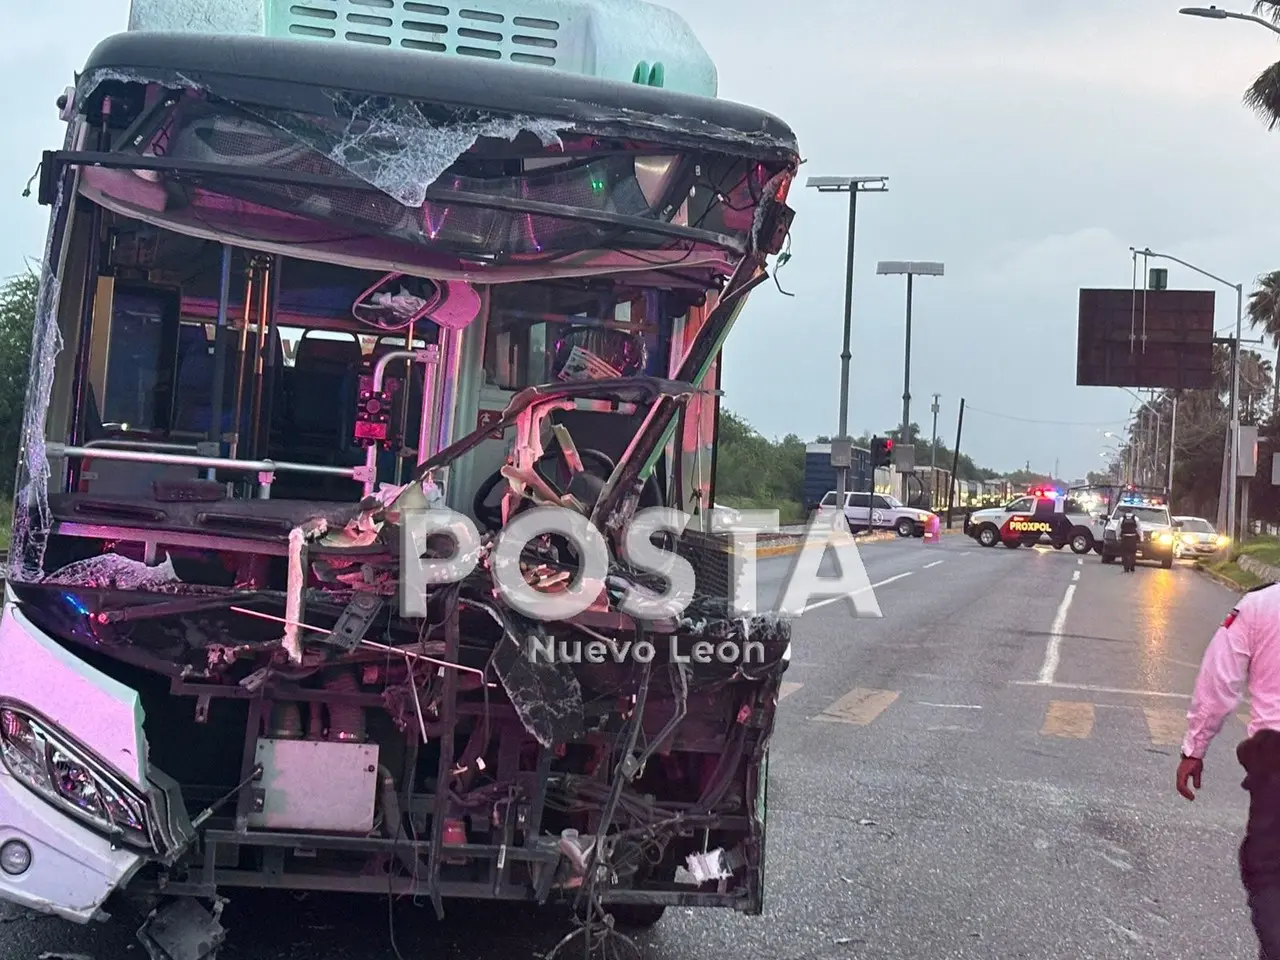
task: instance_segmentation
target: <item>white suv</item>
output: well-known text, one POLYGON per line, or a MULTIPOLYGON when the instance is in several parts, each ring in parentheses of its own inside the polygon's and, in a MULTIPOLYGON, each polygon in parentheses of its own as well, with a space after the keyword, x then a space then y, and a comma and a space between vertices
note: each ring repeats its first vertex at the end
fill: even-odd
MULTIPOLYGON (((895 530, 899 537, 923 537, 926 525, 933 515, 929 511, 908 507, 890 495, 862 493, 846 493, 845 514, 851 530, 856 531, 868 529, 895 530)), ((837 491, 828 491, 818 507, 819 514, 835 509, 837 502, 837 491)))

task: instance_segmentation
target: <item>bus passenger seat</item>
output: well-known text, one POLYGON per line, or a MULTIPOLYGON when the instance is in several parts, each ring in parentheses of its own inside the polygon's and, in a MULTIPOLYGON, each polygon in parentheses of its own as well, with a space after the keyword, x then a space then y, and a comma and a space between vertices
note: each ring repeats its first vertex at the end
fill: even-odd
POLYGON ((353 335, 346 339, 330 339, 304 335, 298 344, 292 377, 292 411, 291 424, 294 434, 286 445, 289 454, 285 459, 332 464, 344 464, 351 459, 347 454, 352 444, 359 369, 363 355, 358 341, 353 335))

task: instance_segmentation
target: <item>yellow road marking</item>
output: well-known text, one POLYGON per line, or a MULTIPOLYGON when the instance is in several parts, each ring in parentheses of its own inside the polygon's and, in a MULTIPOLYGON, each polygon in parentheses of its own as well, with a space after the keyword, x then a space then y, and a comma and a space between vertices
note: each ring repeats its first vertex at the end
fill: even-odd
POLYGON ((1074 739, 1087 739, 1091 734, 1094 725, 1095 715, 1094 704, 1087 702, 1061 701, 1050 701, 1040 735, 1074 739))
POLYGON ((780 687, 780 691, 778 697, 779 702, 802 687, 803 683, 783 681, 780 687))
POLYGON ((845 723, 865 726, 872 722, 899 697, 899 692, 859 688, 855 688, 825 709, 816 719, 832 722, 845 723))
POLYGON ((1186 716, 1185 711, 1144 707, 1144 711, 1151 740, 1154 745, 1177 745, 1181 743, 1186 731, 1186 716))

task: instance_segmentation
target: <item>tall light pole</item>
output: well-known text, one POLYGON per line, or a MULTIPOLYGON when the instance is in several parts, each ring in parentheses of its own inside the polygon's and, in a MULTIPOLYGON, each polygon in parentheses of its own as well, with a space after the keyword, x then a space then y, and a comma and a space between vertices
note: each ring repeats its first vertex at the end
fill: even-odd
POLYGON ((936 493, 937 481, 937 470, 936 466, 937 452, 936 446, 937 440, 937 420, 940 409, 939 401, 940 393, 934 393, 931 407, 932 417, 932 426, 930 448, 931 453, 930 476, 930 498, 933 502, 932 506, 936 509, 938 505, 936 493))
POLYGON ((877 275, 905 275, 907 279, 906 290, 906 331, 905 335, 903 408, 900 440, 902 444, 910 444, 910 370, 913 279, 915 275, 928 276, 944 276, 944 264, 940 262, 924 261, 880 261, 877 266, 877 275))
POLYGON ((931 452, 931 470, 936 471, 936 451, 937 429, 937 420, 940 409, 939 401, 940 397, 940 393, 934 393, 931 407, 932 419, 931 452))
MULTIPOLYGON (((1241 343, 1241 322, 1243 294, 1243 285, 1226 284, 1236 288, 1238 300, 1237 327, 1233 356, 1232 425, 1224 457, 1223 482, 1229 485, 1227 511, 1230 535, 1235 536, 1236 501, 1239 417, 1238 407, 1239 393, 1238 383, 1239 379, 1241 343)), ((1262 26, 1274 33, 1280 34, 1280 26, 1259 16, 1220 9, 1215 6, 1203 7, 1184 7, 1179 10, 1180 14, 1215 20, 1232 19, 1251 22, 1262 26)), ((1171 437, 1169 476, 1169 494, 1171 500, 1173 477, 1173 438, 1171 437)), ((1220 506, 1218 521, 1221 528, 1222 519, 1220 506)), ((1176 424, 1176 408, 1177 400, 1175 396, 1174 416, 1176 424)))
MULTIPOLYGON (((1169 260, 1235 290, 1237 302, 1236 328, 1232 354, 1232 378, 1229 425, 1225 445, 1222 474, 1223 492, 1220 492, 1218 523, 1219 529, 1225 529, 1232 538, 1236 536, 1237 455, 1239 426, 1239 396, 1240 362, 1244 307, 1243 284, 1233 283, 1174 256, 1155 252, 1147 249, 1133 251, 1145 257, 1169 260), (1223 506, 1225 492, 1225 519, 1223 506)), ((1222 19, 1232 15, 1218 10, 1216 13, 1200 12, 1193 15, 1222 19)), ((1256 19, 1269 26, 1265 21, 1244 15, 1233 15, 1239 19, 1256 19)), ((1198 11, 1204 8, 1184 8, 1184 12, 1198 11)), ((1217 8, 1206 8, 1211 12, 1217 8)))
POLYGON ((1180 14, 1218 20, 1235 19, 1249 21, 1259 24, 1276 33, 1280 34, 1280 27, 1265 19, 1254 15, 1233 12, 1220 9, 1215 6, 1205 7, 1186 7, 1179 10, 1180 14))
MULTIPOLYGON (((832 460, 837 472, 837 502, 843 509, 848 491, 848 468, 851 463, 851 445, 848 433, 848 400, 851 353, 850 349, 857 194, 861 192, 887 192, 887 177, 809 177, 805 187, 817 189, 821 193, 849 193, 848 234, 847 238, 845 309, 843 325, 843 346, 841 356, 841 376, 838 435, 837 442, 832 444, 832 460)), ((874 477, 874 468, 869 465, 868 470, 874 477)))

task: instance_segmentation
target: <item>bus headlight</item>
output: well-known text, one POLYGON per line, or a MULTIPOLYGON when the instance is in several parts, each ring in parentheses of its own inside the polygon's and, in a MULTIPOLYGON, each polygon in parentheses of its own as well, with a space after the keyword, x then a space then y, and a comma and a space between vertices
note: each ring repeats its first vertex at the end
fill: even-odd
POLYGON ((124 844, 150 851, 154 850, 148 813, 149 803, 143 796, 106 770, 105 766, 55 732, 50 725, 13 707, 0 708, 0 758, 8 772, 27 788, 68 815, 124 844))

